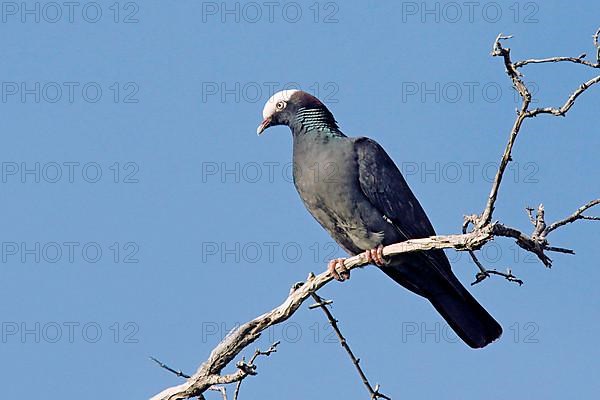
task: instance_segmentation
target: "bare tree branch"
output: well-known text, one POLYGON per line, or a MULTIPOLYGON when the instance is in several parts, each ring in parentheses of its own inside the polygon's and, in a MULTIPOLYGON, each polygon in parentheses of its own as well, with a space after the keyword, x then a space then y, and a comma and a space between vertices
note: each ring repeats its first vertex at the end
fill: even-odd
POLYGON ((316 302, 316 306, 322 309, 339 340, 341 345, 347 353, 358 372, 363 383, 369 392, 370 398, 373 400, 380 398, 388 400, 391 400, 391 398, 379 392, 379 386, 376 385, 375 389, 372 387, 360 365, 360 359, 356 358, 340 329, 338 325, 338 320, 334 318, 328 307, 326 306, 332 302, 327 302, 315 293, 311 293, 311 295, 316 302))
POLYGON ((599 41, 600 31, 600 27, 593 36, 593 43, 597 50, 596 55, 596 59, 599 64, 600 62, 600 45, 599 41))
POLYGON ((513 64, 515 68, 519 68, 529 64, 551 63, 564 62, 570 62, 585 65, 594 68, 600 68, 600 62, 593 63, 584 59, 586 56, 585 52, 578 57, 553 57, 541 59, 531 59, 519 61, 513 64))
POLYGON ((540 114, 551 114, 555 116, 564 116, 570 109, 573 105, 578 96, 580 95, 591 86, 599 82, 600 82, 600 75, 581 84, 581 86, 571 94, 563 106, 559 108, 549 107, 541 108, 537 108, 533 110, 527 112, 526 117, 534 117, 540 114))
MULTIPOLYGON (((227 365, 246 347, 258 339, 263 331, 271 326, 281 323, 291 317, 305 300, 334 278, 326 271, 316 276, 311 273, 306 281, 295 290, 276 308, 242 325, 227 335, 211 353, 208 359, 199 368, 197 372, 183 384, 169 388, 153 397, 152 400, 170 400, 187 399, 199 396, 211 386, 238 382, 250 374, 253 369, 244 368, 243 364, 238 363, 239 370, 232 374, 221 376, 221 371, 227 365)), ((550 266, 552 261, 544 254, 544 250, 553 250, 547 243, 546 238, 533 238, 517 230, 496 222, 474 230, 465 234, 434 236, 427 238, 409 240, 384 247, 383 254, 387 256, 412 252, 453 248, 461 251, 476 250, 495 237, 505 237, 515 239, 517 245, 537 255, 545 265, 550 266)), ((350 270, 365 266, 368 262, 365 253, 345 259, 344 265, 350 270)))
POLYGON ((492 275, 498 275, 503 277, 510 282, 515 282, 521 286, 524 282, 513 275, 509 267, 506 273, 499 271, 495 270, 490 270, 484 267, 475 254, 474 251, 469 250, 469 253, 473 261, 480 270, 475 277, 475 281, 471 283, 472 286, 481 282, 492 275))
POLYGON ((600 217, 588 216, 584 216, 583 212, 599 204, 600 204, 600 199, 595 199, 582 206, 569 216, 561 220, 555 222, 543 230, 543 236, 547 236, 551 232, 562 226, 580 219, 591 220, 600 220, 600 217))
MULTIPOLYGON (((148 357, 153 361, 159 365, 162 368, 174 374, 179 377, 183 377, 184 378, 189 379, 191 376, 184 373, 180 370, 176 370, 163 363, 157 359, 153 357, 148 357)), ((213 391, 218 391, 222 394, 223 400, 227 400, 227 394, 225 386, 212 386, 207 389, 213 391)), ((243 382, 240 380, 236 389, 234 400, 237 398, 237 394, 239 389, 239 385, 243 382)), ((202 396, 199 397, 202 398, 202 396)))
MULTIPOLYGON (((562 220, 546 225, 543 204, 535 210, 528 209, 529 219, 534 227, 530 236, 519 230, 492 220, 501 182, 508 163, 512 160, 512 150, 523 122, 540 114, 549 114, 564 117, 582 93, 600 81, 600 76, 590 79, 577 88, 558 109, 550 107, 529 109, 532 98, 517 69, 526 65, 555 62, 571 62, 599 69, 600 60, 599 29, 592 38, 597 51, 597 63, 592 63, 584 60, 584 55, 577 57, 558 57, 542 59, 532 59, 513 63, 510 56, 510 49, 502 46, 501 42, 513 37, 499 34, 493 44, 492 55, 502 57, 506 71, 522 101, 513 125, 484 209, 480 215, 465 216, 462 234, 444 235, 409 240, 384 247, 383 254, 387 256, 411 252, 453 248, 458 251, 468 251, 479 269, 475 284, 492 275, 499 275, 510 281, 522 284, 509 269, 506 273, 486 269, 477 258, 474 252, 496 237, 512 238, 519 247, 536 255, 546 267, 551 267, 552 261, 545 252, 555 252, 574 254, 573 250, 549 245, 548 235, 556 229, 579 220, 600 220, 600 217, 584 215, 585 211, 600 203, 600 199, 590 201, 562 220)), ((292 316, 308 297, 314 297, 334 327, 342 344, 347 344, 325 304, 316 292, 334 278, 326 271, 316 276, 311 273, 305 282, 296 286, 282 304, 233 330, 213 349, 208 358, 188 380, 182 384, 166 389, 154 396, 151 400, 177 400, 197 397, 203 399, 203 393, 217 385, 238 383, 234 397, 237 400, 240 382, 247 376, 257 374, 253 362, 258 355, 267 355, 274 351, 275 344, 266 352, 257 351, 248 364, 243 361, 237 363, 237 372, 222 376, 223 369, 233 361, 245 348, 258 339, 263 331, 271 326, 282 323, 292 316)), ((367 380, 351 350, 345 347, 369 391, 371 398, 389 398, 379 393, 378 384, 373 388, 367 380)), ((369 261, 364 253, 344 260, 345 267, 350 270, 366 265, 369 261)), ((162 367, 180 376, 186 376, 180 371, 176 371, 155 360, 162 367)))
POLYGON ((224 386, 212 386, 207 390, 218 391, 222 394, 223 400, 228 400, 226 389, 226 387, 224 386))
POLYGON ((189 379, 191 376, 184 373, 180 370, 176 370, 163 363, 157 359, 153 357, 149 358, 156 363, 162 368, 174 374, 179 377, 183 377, 184 378, 189 379))
MULTIPOLYGON (((258 356, 268 356, 277 351, 276 348, 281 342, 277 341, 270 346, 266 351, 261 351, 260 349, 256 349, 254 354, 250 360, 248 364, 253 366, 254 362, 258 356)), ((239 393, 240 388, 243 381, 242 377, 237 383, 234 394, 234 400, 237 400, 239 393)), ((248 373, 248 375, 256 375, 255 368, 253 368, 251 372, 248 373)))
MULTIPOLYGON (((540 114, 551 114, 557 116, 564 116, 571 108, 578 97, 590 87, 600 81, 600 75, 581 84, 568 98, 562 107, 558 108, 548 107, 529 110, 532 97, 529 90, 522 80, 517 68, 532 63, 569 61, 580 63, 595 68, 600 68, 600 62, 594 64, 583 60, 581 58, 557 57, 538 60, 527 60, 513 63, 510 56, 510 49, 502 47, 501 40, 509 40, 513 36, 506 36, 499 34, 496 39, 493 46, 491 55, 495 57, 498 56, 503 58, 506 71, 522 100, 521 106, 518 112, 509 136, 509 140, 507 144, 494 180, 492 186, 485 209, 476 223, 477 228, 490 223, 497 198, 499 189, 505 170, 512 158, 512 149, 519 133, 521 126, 525 119, 534 117, 540 114)), ((598 49, 598 41, 599 29, 594 36, 594 44, 598 49)))

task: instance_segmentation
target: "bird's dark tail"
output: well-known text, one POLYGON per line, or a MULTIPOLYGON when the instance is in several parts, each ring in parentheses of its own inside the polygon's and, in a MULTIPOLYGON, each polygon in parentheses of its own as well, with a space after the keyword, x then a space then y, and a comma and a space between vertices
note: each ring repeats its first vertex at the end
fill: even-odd
POLYGON ((502 329, 498 322, 487 312, 456 278, 452 285, 445 285, 444 291, 436 291, 436 293, 426 296, 428 299, 456 333, 466 344, 473 348, 482 348, 499 338, 502 333, 502 329))
POLYGON ((473 348, 482 348, 500 337, 502 333, 502 327, 496 321, 477 301, 467 290, 452 272, 451 267, 443 251, 431 251, 428 256, 419 253, 409 254, 394 257, 388 265, 381 268, 391 278, 409 290, 428 299, 456 333, 466 344, 473 348))

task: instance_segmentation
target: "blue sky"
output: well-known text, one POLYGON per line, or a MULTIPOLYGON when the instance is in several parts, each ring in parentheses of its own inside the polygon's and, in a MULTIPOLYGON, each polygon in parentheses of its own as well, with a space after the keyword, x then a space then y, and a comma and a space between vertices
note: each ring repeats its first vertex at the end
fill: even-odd
MULTIPOLYGON (((516 35, 508 44, 514 59, 594 53, 591 36, 599 26, 598 5, 555 2, 475 2, 472 8, 462 3, 356 1, 280 3, 113 1, 96 3, 2 2, 0 29, 2 85, 1 208, 0 322, 0 374, 5 398, 18 397, 33 384, 45 398, 145 399, 180 380, 147 360, 151 355, 191 374, 228 330, 280 304, 293 283, 325 268, 327 258, 343 254, 304 209, 290 180, 291 142, 288 128, 275 127, 259 138, 255 135, 263 105, 274 90, 299 86, 321 98, 330 107, 345 134, 376 138, 397 162, 439 233, 459 233, 463 215, 481 211, 518 105, 500 59, 489 57, 493 40, 499 32, 516 35)), ((371 380, 394 398, 430 399, 593 398, 600 392, 597 376, 599 315, 597 225, 583 221, 551 234, 552 245, 575 248, 577 256, 553 255, 554 267, 550 271, 504 239, 491 243, 481 258, 490 268, 509 268, 526 283, 522 287, 494 278, 470 289, 505 328, 501 340, 477 352, 458 341, 429 304, 401 288, 373 267, 356 272, 348 283, 328 285, 320 294, 335 301, 332 310, 371 380)), ((531 228, 523 207, 544 203, 549 221, 561 218, 599 194, 597 117, 600 90, 593 87, 580 98, 566 118, 541 117, 526 121, 498 200, 496 219, 529 232, 531 228)), ((259 375, 244 382, 240 399, 366 398, 363 386, 320 312, 303 308, 288 322, 269 331, 257 344, 265 349, 274 339, 282 342, 276 355, 258 361, 259 375)), ((523 69, 540 105, 560 105, 577 85, 599 73, 576 65, 543 65, 523 69)), ((467 286, 476 270, 465 254, 448 253, 456 273, 467 286)))

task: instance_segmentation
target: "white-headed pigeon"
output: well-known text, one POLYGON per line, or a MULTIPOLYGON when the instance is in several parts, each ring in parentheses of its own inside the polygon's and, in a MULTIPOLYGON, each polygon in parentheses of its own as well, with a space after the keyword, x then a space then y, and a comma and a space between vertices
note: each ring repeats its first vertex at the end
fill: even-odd
MULTIPOLYGON (((270 126, 287 125, 291 129, 293 140, 293 175, 296 188, 307 209, 341 247, 353 256, 366 251, 367 257, 392 279, 409 290, 428 299, 461 339, 472 348, 481 348, 500 337, 503 329, 494 319, 472 296, 453 274, 449 261, 442 250, 401 254, 384 259, 382 253, 383 246, 409 239, 422 238, 435 235, 434 228, 397 167, 382 147, 373 140, 365 137, 349 138, 341 132, 332 114, 322 102, 308 93, 297 90, 285 90, 274 94, 267 102, 263 111, 263 121, 257 129, 258 135, 270 126)), ((329 262, 329 270, 336 279, 343 280, 349 277, 349 272, 343 265, 343 258, 329 262)))

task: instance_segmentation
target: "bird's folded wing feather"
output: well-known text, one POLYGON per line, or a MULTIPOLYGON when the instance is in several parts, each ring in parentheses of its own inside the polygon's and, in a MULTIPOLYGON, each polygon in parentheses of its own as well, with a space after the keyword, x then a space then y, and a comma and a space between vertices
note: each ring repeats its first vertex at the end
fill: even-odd
POLYGON ((435 235, 434 229, 421 206, 409 187, 398 168, 382 147, 376 142, 368 138, 356 138, 355 147, 359 169, 359 179, 361 188, 371 203, 396 225, 407 239, 421 238, 435 235))
MULTIPOLYGON (((372 139, 362 137, 355 139, 355 148, 359 170, 359 180, 361 189, 372 204, 382 213, 382 217, 388 218, 402 235, 407 239, 425 238, 436 234, 434 229, 425 212, 412 192, 401 173, 393 161, 381 146, 372 139)), ((450 265, 442 249, 419 253, 421 257, 447 278, 450 271, 450 265)))

